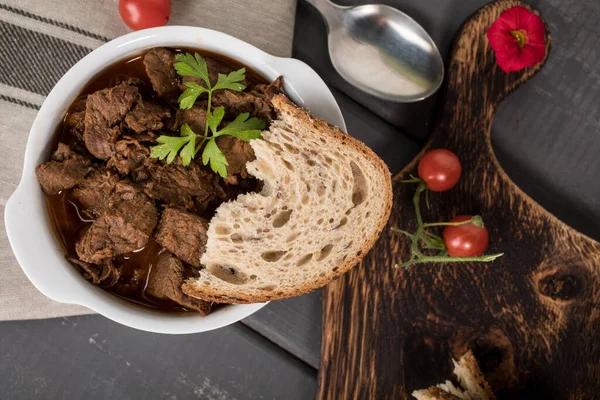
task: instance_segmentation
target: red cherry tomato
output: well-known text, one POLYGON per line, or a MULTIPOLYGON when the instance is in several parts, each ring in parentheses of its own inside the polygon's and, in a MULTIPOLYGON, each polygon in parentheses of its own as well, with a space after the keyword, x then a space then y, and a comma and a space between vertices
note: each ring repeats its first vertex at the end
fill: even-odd
POLYGON ((436 192, 446 191, 452 188, 458 181, 461 175, 461 165, 457 156, 451 151, 443 149, 436 149, 425 153, 419 162, 418 169, 418 175, 426 184, 429 189, 436 192))
MULTIPOLYGON (((489 240, 489 234, 482 222, 480 227, 471 222, 457 226, 446 226, 443 233, 444 242, 448 250, 449 255, 453 257, 473 257, 483 255, 487 248, 489 240)), ((460 222, 467 221, 473 217, 469 215, 464 215, 453 218, 451 222, 460 222)))
POLYGON ((139 30, 154 27, 166 25, 169 19, 170 11, 170 0, 119 0, 119 12, 124 22, 133 30, 139 30))

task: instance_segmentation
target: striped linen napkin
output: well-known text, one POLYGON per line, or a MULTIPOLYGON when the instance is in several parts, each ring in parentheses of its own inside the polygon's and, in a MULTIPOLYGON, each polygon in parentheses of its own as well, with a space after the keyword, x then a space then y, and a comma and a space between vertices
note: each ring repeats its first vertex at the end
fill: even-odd
MULTIPOLYGON (((68 0, 0 0, 0 212, 2 216, 0 223, 0 320, 35 319, 92 313, 85 307, 61 304, 48 299, 36 290, 21 270, 10 248, 4 226, 4 211, 7 200, 16 188, 20 179, 25 147, 30 127, 45 97, 60 78, 70 67, 96 47, 130 31, 120 18, 118 11, 118 0, 79 0, 75 2, 68 0)), ((169 24, 198 26, 218 30, 244 40, 274 55, 288 57, 291 53, 295 16, 296 0, 172 0, 172 10, 169 24)))

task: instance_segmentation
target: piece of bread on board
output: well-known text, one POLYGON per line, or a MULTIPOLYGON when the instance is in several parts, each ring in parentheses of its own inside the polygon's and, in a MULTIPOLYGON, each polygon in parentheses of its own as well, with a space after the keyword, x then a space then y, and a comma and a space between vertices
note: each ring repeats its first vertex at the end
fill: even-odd
POLYGON ((419 400, 460 400, 464 398, 460 397, 441 389, 437 385, 429 388, 421 390, 413 391, 412 395, 419 400))
POLYGON ((454 399, 469 400, 495 400, 495 396, 479 367, 475 358, 470 350, 461 357, 459 361, 453 360, 454 366, 454 372, 461 386, 457 388, 450 380, 426 389, 414 391, 412 395, 419 400, 450 400, 454 399))
POLYGON ((208 301, 224 303, 252 303, 281 299, 304 294, 325 285, 357 264, 372 247, 386 225, 392 207, 392 189, 390 172, 384 162, 367 146, 338 129, 295 105, 283 95, 276 95, 272 101, 278 117, 263 134, 264 140, 250 141, 257 159, 247 164, 248 172, 263 182, 262 192, 241 195, 236 200, 220 205, 209 224, 207 249, 200 261, 206 268, 200 271, 200 276, 186 281, 182 288, 186 294, 208 301))

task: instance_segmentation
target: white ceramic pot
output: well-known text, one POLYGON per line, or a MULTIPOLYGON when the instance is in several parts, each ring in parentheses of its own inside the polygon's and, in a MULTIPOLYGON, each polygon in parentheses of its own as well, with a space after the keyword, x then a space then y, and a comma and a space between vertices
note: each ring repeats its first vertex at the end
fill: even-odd
POLYGON ((77 97, 84 85, 107 66, 156 46, 188 47, 212 51, 239 61, 271 80, 283 75, 285 92, 296 103, 311 110, 314 114, 345 130, 345 124, 340 110, 331 92, 315 71, 299 60, 275 57, 243 41, 216 31, 196 27, 168 26, 135 32, 118 38, 93 51, 70 69, 54 87, 41 108, 32 126, 27 144, 22 178, 18 187, 7 203, 5 210, 5 220, 8 237, 16 257, 24 272, 37 289, 50 298, 60 302, 82 305, 124 325, 151 332, 177 334, 207 331, 231 324, 248 316, 263 307, 266 303, 245 305, 231 305, 220 308, 206 317, 191 313, 169 313, 153 311, 120 299, 86 281, 81 275, 65 258, 58 240, 53 232, 46 209, 45 198, 35 177, 35 167, 47 160, 55 130, 70 105, 77 97))

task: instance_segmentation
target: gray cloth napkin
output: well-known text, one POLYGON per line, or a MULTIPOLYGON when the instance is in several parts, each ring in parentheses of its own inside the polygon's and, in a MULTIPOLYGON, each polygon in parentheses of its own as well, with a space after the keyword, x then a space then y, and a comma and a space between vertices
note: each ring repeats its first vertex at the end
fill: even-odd
MULTIPOLYGON (((130 31, 120 19, 117 0, 0 0, 0 103, 0 212, 2 216, 0 225, 0 320, 44 318, 91 313, 85 307, 61 304, 48 299, 36 290, 23 273, 10 249, 4 225, 4 209, 8 199, 17 186, 20 179, 25 147, 30 127, 45 97, 63 74, 82 57, 98 46, 130 31)), ((274 55, 287 56, 291 54, 295 16, 296 0, 172 0, 172 10, 169 24, 198 26, 218 30, 244 40, 274 55)))

